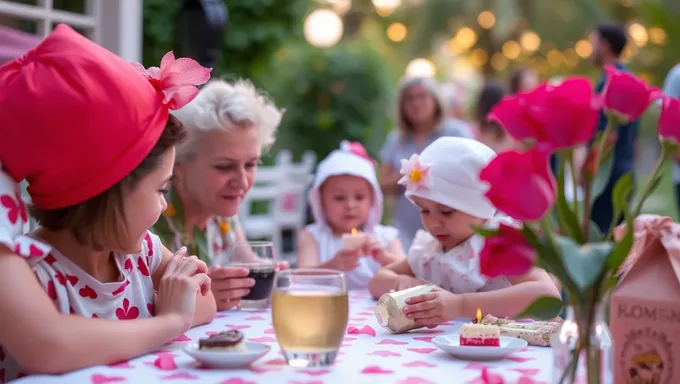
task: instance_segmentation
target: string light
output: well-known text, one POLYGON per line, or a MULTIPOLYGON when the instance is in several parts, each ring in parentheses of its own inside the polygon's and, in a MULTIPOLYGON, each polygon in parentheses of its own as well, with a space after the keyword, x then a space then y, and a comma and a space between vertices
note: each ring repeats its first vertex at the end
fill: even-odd
POLYGON ((407 29, 405 25, 400 23, 393 23, 388 26, 386 32, 389 39, 395 42, 401 42, 406 38, 407 34, 407 29))
POLYGON ((529 52, 534 52, 538 50, 541 44, 541 40, 538 34, 532 31, 525 31, 520 38, 520 44, 523 49, 529 52))

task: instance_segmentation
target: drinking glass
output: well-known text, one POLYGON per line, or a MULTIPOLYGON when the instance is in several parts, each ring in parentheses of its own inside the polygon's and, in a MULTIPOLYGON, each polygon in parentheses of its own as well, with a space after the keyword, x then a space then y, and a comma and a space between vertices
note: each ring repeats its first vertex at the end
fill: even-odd
POLYGON ((295 269, 281 271, 276 275, 271 303, 272 311, 273 327, 286 362, 293 367, 310 367, 327 366, 333 364, 346 330, 349 308, 345 276, 342 272, 325 269, 295 269))
POLYGON ((276 265, 274 253, 273 243, 269 241, 253 241, 233 244, 224 252, 220 261, 220 265, 243 267, 247 268, 249 271, 248 277, 255 279, 255 285, 250 288, 250 293, 241 299, 239 308, 244 309, 263 309, 268 306, 274 280, 276 265))

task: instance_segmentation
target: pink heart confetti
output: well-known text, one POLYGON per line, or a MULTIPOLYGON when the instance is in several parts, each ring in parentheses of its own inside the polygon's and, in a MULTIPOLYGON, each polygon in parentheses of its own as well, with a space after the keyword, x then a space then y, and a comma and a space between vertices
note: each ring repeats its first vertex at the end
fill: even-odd
POLYGON ((432 336, 423 336, 421 337, 413 337, 413 340, 427 342, 431 342, 434 337, 432 336))
POLYGON ((407 377, 406 379, 399 381, 399 384, 435 384, 435 383, 420 377, 407 377))
POLYGON ((367 325, 364 326, 360 328, 353 326, 348 327, 347 332, 348 334, 353 335, 363 334, 371 336, 376 336, 376 334, 375 330, 371 327, 367 325))
POLYGON ((237 377, 233 377, 219 382, 219 384, 256 384, 256 382, 242 379, 237 377))
POLYGON ((410 362, 402 364, 404 367, 413 367, 411 368, 418 367, 429 367, 427 368, 435 367, 438 365, 434 364, 424 361, 413 361, 411 362, 410 362))
POLYGON ((327 374, 331 372, 330 370, 326 369, 306 369, 304 370, 300 370, 296 372, 298 372, 306 374, 312 376, 319 376, 327 374))
POLYGON ((261 316, 249 316, 251 317, 247 317, 243 320, 250 321, 267 320, 267 319, 261 316))
POLYGON ((517 383, 518 384, 547 384, 546 382, 538 381, 537 381, 532 378, 528 376, 524 376, 520 377, 517 383))
POLYGON ((407 350, 418 353, 423 354, 428 354, 433 352, 437 350, 436 348, 407 348, 407 350))
POLYGON ((400 354, 395 352, 383 350, 377 350, 379 351, 375 351, 368 353, 368 355, 385 357, 400 356, 402 355, 400 354))
POLYGON ((351 337, 347 336, 343 338, 343 342, 348 342, 355 341, 356 339, 355 337, 351 337))
POLYGON ((278 341, 274 338, 267 336, 262 336, 264 337, 252 338, 247 339, 248 341, 262 343, 270 342, 274 342, 278 341))
POLYGON ((93 374, 91 377, 91 383, 94 384, 102 384, 114 382, 121 382, 126 381, 126 378, 121 376, 108 376, 101 374, 93 374))
POLYGON ((191 341, 192 339, 187 336, 183 334, 184 335, 181 335, 172 340, 171 342, 182 342, 191 341))
POLYGON ((175 361, 175 357, 171 354, 165 353, 166 354, 161 354, 155 359, 153 363, 145 363, 148 365, 152 365, 161 370, 174 370, 178 368, 175 361))
POLYGON ((388 369, 384 369, 378 366, 369 366, 367 367, 366 367, 359 372, 362 374, 392 374, 394 371, 388 369))
POLYGON ((407 342, 399 341, 391 339, 384 339, 379 342, 375 344, 378 345, 405 345, 410 344, 407 342))
POLYGON ((239 330, 246 329, 252 327, 249 325, 242 325, 226 324, 225 327, 235 330, 239 330))
POLYGON ((208 331, 204 333, 208 336, 210 336, 215 335, 219 333, 216 331, 208 331))
POLYGON ((486 365, 478 363, 469 363, 462 369, 469 370, 479 370, 481 371, 485 369, 486 369, 490 368, 486 365))
POLYGON ((357 313, 357 315, 362 316, 370 316, 375 315, 373 314, 375 313, 365 311, 357 313))
POLYGON ((506 359, 516 362, 520 362, 520 363, 528 361, 535 360, 535 358, 531 357, 514 356, 510 355, 512 356, 506 356, 505 360, 506 359))
POLYGON ((510 368, 510 370, 518 372, 524 375, 533 376, 537 375, 540 371, 539 369, 531 368, 510 368))
POLYGON ((526 348, 523 348, 516 352, 530 352, 532 351, 531 348, 530 348, 524 347, 526 348))
POLYGON ((264 334, 275 334, 275 330, 273 328, 269 328, 264 331, 264 334))
POLYGON ((123 362, 121 362, 108 365, 111 368, 134 368, 134 366, 132 365, 127 361, 123 362))
POLYGON ((273 359, 265 362, 266 365, 285 365, 287 364, 285 360, 286 359, 273 359))
POLYGON ((200 377, 187 372, 177 372, 169 375, 164 376, 160 377, 165 380, 179 379, 180 380, 196 380, 200 377))

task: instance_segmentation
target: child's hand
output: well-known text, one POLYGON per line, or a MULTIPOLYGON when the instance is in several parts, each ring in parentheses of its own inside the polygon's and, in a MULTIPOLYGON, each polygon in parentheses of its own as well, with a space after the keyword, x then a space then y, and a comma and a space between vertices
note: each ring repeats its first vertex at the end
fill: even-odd
POLYGON ((344 271, 350 271, 356 268, 359 259, 362 253, 361 249, 342 249, 336 253, 334 257, 330 261, 330 267, 337 270, 344 271))
POLYGON ((366 241, 362 248, 362 253, 371 257, 382 266, 385 266, 392 263, 394 261, 391 255, 374 236, 367 235, 366 241))
POLYGON ((426 283, 411 276, 405 275, 399 275, 397 279, 395 284, 394 291, 399 291, 410 288, 415 287, 422 285, 426 283))
POLYGON ((410 318, 418 323, 432 328, 440 324, 458 317, 461 312, 462 300, 459 296, 442 289, 437 288, 427 293, 409 298, 406 301, 407 306, 403 308, 404 313, 410 318))

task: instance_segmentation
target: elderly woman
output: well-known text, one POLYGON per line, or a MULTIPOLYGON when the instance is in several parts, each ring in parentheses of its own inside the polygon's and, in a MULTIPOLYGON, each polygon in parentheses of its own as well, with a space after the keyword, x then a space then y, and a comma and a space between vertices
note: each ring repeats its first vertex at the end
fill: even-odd
MULTIPOLYGON (((258 92, 250 82, 241 80, 231 83, 220 80, 214 80, 206 85, 192 102, 174 113, 188 130, 188 139, 177 148, 177 153, 172 188, 169 192, 168 207, 152 230, 162 238, 164 244, 174 251, 185 245, 190 254, 194 254, 211 265, 220 254, 228 249, 230 245, 246 240, 237 218, 239 205, 253 184, 262 152, 273 144, 282 113, 270 100, 258 92)), ((241 297, 247 295, 254 282, 248 275, 247 268, 223 267, 212 265, 209 272, 218 310, 230 309, 238 304, 241 297)))
POLYGON ((380 185, 386 195, 396 196, 396 204, 393 215, 392 224, 400 231, 400 240, 405 249, 409 248, 417 230, 423 229, 418 208, 409 202, 404 195, 403 187, 396 182, 401 178, 400 169, 402 159, 407 159, 413 154, 419 153, 427 146, 438 138, 445 136, 456 136, 469 137, 470 133, 466 125, 458 120, 447 119, 446 109, 439 92, 439 85, 433 78, 418 77, 406 78, 401 82, 398 93, 398 104, 397 127, 388 137, 380 153, 381 166, 379 172, 380 185))

